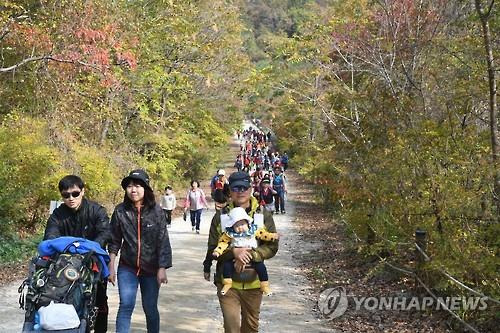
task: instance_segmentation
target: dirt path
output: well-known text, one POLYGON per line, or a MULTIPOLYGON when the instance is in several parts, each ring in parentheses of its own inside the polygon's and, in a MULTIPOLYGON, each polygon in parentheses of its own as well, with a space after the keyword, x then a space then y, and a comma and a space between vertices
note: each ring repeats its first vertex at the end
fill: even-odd
MULTIPOLYGON (((169 230, 173 252, 173 267, 168 270, 169 283, 160 290, 159 306, 161 319, 161 332, 223 332, 221 314, 213 283, 203 280, 201 264, 205 254, 210 221, 214 210, 203 212, 201 234, 192 233, 189 221, 185 222, 180 218, 175 218, 169 230)), ((307 249, 302 242, 298 250, 300 237, 293 220, 295 213, 295 206, 292 199, 297 193, 292 182, 289 187, 290 199, 286 215, 276 215, 275 219, 278 231, 283 235, 281 240, 278 255, 266 262, 274 295, 264 299, 261 310, 261 332, 334 332, 334 330, 326 328, 325 324, 313 315, 314 302, 307 297, 311 292, 308 282, 299 269, 297 254, 303 251, 313 251, 316 246, 309 244, 307 249)), ((16 281, 0 288, 0 333, 20 332, 23 320, 23 311, 19 309, 17 289, 21 281, 16 281)), ((114 333, 116 313, 118 308, 118 288, 109 285, 108 290, 110 311, 109 322, 109 331, 114 333)), ((132 318, 132 332, 146 332, 144 316, 139 295, 137 305, 132 318)))

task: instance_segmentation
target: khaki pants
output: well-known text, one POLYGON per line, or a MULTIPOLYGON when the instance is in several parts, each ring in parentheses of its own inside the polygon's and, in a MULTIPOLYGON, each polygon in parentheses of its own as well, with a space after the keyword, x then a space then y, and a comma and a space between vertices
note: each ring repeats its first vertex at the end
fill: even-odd
POLYGON ((254 333, 258 332, 260 308, 262 299, 262 292, 258 289, 239 290, 231 288, 224 296, 219 295, 222 285, 217 284, 219 302, 223 313, 225 333, 254 333))

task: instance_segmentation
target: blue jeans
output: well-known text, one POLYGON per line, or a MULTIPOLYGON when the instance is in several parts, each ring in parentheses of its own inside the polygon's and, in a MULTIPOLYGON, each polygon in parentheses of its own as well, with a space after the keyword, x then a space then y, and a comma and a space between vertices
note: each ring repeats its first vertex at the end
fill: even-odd
POLYGON ((116 333, 128 333, 130 329, 131 318, 136 302, 137 289, 140 284, 142 300, 142 305, 146 316, 147 330, 148 333, 158 333, 160 321, 157 304, 158 302, 159 288, 156 276, 137 276, 134 271, 125 267, 119 266, 117 273, 120 303, 116 320, 116 333))
POLYGON ((190 210, 190 218, 192 227, 196 227, 196 230, 200 230, 201 214, 202 216, 203 209, 200 209, 196 210, 190 210))
POLYGON ((277 192, 278 193, 274 196, 275 200, 275 211, 278 212, 278 211, 285 212, 285 197, 284 199, 285 194, 284 190, 280 189, 275 189, 277 192))

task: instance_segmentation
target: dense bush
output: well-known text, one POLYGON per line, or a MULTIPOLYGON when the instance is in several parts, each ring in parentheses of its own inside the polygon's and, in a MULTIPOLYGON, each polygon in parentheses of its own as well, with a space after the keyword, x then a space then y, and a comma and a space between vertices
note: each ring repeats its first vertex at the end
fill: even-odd
POLYGON ((0 128, 0 177, 0 203, 0 236, 7 236, 20 229, 27 229, 34 231, 40 219, 46 216, 50 199, 55 197, 56 193, 53 185, 57 179, 57 175, 60 170, 60 160, 57 154, 48 143, 46 137, 48 128, 44 122, 33 119, 22 118, 13 114, 6 118, 0 128))

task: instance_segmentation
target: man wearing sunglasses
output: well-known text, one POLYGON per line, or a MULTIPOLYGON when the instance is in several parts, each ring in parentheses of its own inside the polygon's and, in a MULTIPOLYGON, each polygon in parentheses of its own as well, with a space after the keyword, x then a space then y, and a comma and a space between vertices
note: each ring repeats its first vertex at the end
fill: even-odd
MULTIPOLYGON (((65 236, 82 237, 99 243, 103 249, 106 249, 107 244, 111 239, 111 230, 108 216, 105 208, 97 203, 84 198, 85 190, 84 183, 80 177, 73 175, 67 175, 60 180, 58 186, 63 202, 64 203, 53 211, 48 220, 44 236, 44 240, 65 236)), ((108 309, 106 291, 107 281, 98 284, 96 299, 96 304, 99 308, 95 326, 95 333, 107 332, 107 325, 108 309)))
MULTIPOLYGON (((214 277, 214 283, 217 287, 219 300, 224 320, 224 328, 226 333, 245 333, 258 332, 260 308, 263 294, 260 290, 260 282, 254 269, 246 267, 251 261, 260 262, 271 258, 278 252, 278 242, 258 242, 258 248, 236 248, 226 252, 217 258, 216 271, 214 277), (222 288, 222 267, 224 262, 233 259, 236 273, 232 278, 232 288, 223 296, 219 293, 222 288)), ((222 234, 221 219, 221 214, 227 214, 232 208, 237 207, 245 208, 247 214, 255 220, 259 202, 251 193, 251 179, 247 172, 234 172, 229 176, 230 203, 221 210, 217 210, 212 220, 209 234, 207 254, 203 263, 204 269, 204 277, 208 282, 210 278, 210 272, 213 258, 212 253, 217 246, 219 238, 222 234)), ((268 210, 263 213, 264 225, 269 232, 277 233, 272 214, 268 210)))

